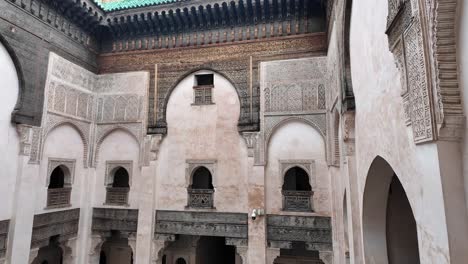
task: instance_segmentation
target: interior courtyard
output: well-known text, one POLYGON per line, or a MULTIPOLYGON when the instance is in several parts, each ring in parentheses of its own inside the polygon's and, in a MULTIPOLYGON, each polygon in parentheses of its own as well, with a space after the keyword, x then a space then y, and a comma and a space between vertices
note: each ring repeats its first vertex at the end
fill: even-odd
POLYGON ((468 105, 468 43, 468 0, 0 0, 0 264, 468 264, 468 130, 465 115, 468 105))

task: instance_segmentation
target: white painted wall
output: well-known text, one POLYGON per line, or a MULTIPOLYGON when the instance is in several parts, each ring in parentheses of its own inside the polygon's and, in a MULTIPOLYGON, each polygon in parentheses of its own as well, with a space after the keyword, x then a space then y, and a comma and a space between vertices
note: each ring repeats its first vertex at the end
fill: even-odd
MULTIPOLYGON (((282 196, 281 192, 283 183, 284 176, 280 170, 280 160, 313 160, 315 163, 315 173, 309 176, 310 183, 314 192, 313 201, 313 206, 316 213, 329 216, 331 211, 329 184, 328 174, 325 151, 325 143, 323 138, 317 130, 309 125, 298 121, 292 121, 279 128, 273 135, 270 140, 268 150, 268 163, 266 167, 266 179, 265 183, 266 195, 266 206, 268 214, 280 214, 287 213, 282 211, 282 196)), ((296 215, 299 213, 295 212, 292 214, 296 215)))
POLYGON ((42 160, 40 166, 40 176, 36 182, 35 190, 31 190, 31 193, 36 192, 36 200, 35 198, 36 207, 35 214, 52 211, 44 208, 47 206, 47 194, 48 184, 50 175, 47 174, 48 170, 49 158, 56 158, 76 160, 75 167, 74 181, 72 183, 71 202, 72 208, 76 208, 81 207, 80 200, 83 185, 85 184, 84 180, 83 155, 84 146, 79 133, 72 125, 64 124, 52 130, 47 137, 44 144, 42 160))
POLYGON ((157 174, 156 205, 158 209, 173 210, 183 210, 187 204, 187 188, 189 181, 185 174, 186 160, 191 159, 217 159, 216 172, 212 179, 215 189, 215 206, 217 211, 246 212, 247 204, 247 150, 244 141, 239 134, 237 127, 240 111, 240 102, 235 89, 231 83, 220 75, 215 74, 214 79, 213 97, 214 104, 198 106, 192 105, 194 100, 193 95, 194 75, 190 75, 179 83, 172 93, 168 103, 167 110, 168 133, 161 146, 159 154, 157 174))
MULTIPOLYGON (((460 6, 459 11, 459 25, 458 52, 458 58, 460 69, 460 87, 462 91, 464 110, 465 110, 464 114, 467 115, 468 105, 468 89, 465 87, 468 87, 468 3, 465 1, 457 1, 460 6)), ((463 160, 468 162, 468 125, 466 122, 465 127, 465 136, 463 142, 463 160)), ((468 208, 468 165, 465 161, 464 165, 465 187, 467 203, 467 210, 468 208)))
POLYGON ((0 174, 0 197, 2 201, 2 206, 0 206, 0 220, 10 219, 12 214, 12 207, 16 182, 19 147, 19 139, 15 127, 11 123, 11 115, 17 100, 19 88, 19 83, 18 78, 14 64, 10 56, 4 46, 0 43, 0 124, 0 166, 3 170, 0 174))
MULTIPOLYGON (((370 165, 377 155, 382 156, 392 167, 400 179, 407 194, 417 222, 421 263, 450 263, 444 204, 437 148, 434 144, 414 145, 412 130, 404 124, 403 103, 398 71, 388 45, 388 39, 385 33, 386 29, 387 5, 387 0, 362 0, 354 3, 358 6, 363 6, 367 8, 354 8, 351 40, 351 56, 353 85, 356 99, 356 146, 357 168, 360 204, 362 204, 363 194, 367 175, 370 165)), ((372 199, 371 196, 364 199, 372 199)))
POLYGON ((129 172, 130 176, 130 190, 128 202, 130 208, 138 208, 138 190, 140 187, 145 188, 151 188, 151 186, 141 186, 140 178, 139 157, 139 144, 135 138, 127 132, 121 129, 114 131, 105 138, 100 148, 99 161, 96 171, 95 180, 93 206, 96 207, 115 207, 113 206, 104 206, 106 195, 105 176, 106 170, 106 161, 133 161, 133 172, 129 172))

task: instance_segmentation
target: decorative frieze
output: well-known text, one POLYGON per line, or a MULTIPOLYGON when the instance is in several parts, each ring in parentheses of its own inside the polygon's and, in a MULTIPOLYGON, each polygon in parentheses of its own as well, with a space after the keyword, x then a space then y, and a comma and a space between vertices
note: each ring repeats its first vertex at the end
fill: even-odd
POLYGON ((247 224, 249 215, 241 213, 227 213, 205 212, 170 211, 162 211, 158 210, 156 213, 155 235, 182 235, 205 236, 214 236, 230 238, 247 239, 248 237, 248 229, 247 224))
POLYGON ((134 233, 136 234, 138 226, 138 209, 122 209, 100 208, 93 208, 92 233, 102 235, 106 237, 109 236, 111 231, 114 230, 120 231, 126 233, 134 233))
POLYGON ((331 251, 332 247, 332 236, 331 217, 312 216, 297 216, 275 215, 267 215, 267 239, 270 246, 271 247, 282 245, 281 247, 289 248, 292 242, 305 242, 309 250, 322 250, 327 249, 331 251))
POLYGON ((48 213, 36 215, 34 216, 33 225, 31 248, 39 248, 48 245, 50 237, 59 235, 59 241, 62 242, 66 241, 77 236, 79 223, 80 208, 73 209, 48 213))

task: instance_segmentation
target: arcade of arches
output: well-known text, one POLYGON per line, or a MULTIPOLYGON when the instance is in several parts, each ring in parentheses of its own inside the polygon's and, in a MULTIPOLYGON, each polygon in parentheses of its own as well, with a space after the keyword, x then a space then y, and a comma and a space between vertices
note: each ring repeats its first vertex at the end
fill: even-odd
POLYGON ((0 264, 407 264, 467 264, 468 256, 468 133, 465 117, 468 105, 468 5, 463 0, 149 0, 0 0, 0 199, 0 264))

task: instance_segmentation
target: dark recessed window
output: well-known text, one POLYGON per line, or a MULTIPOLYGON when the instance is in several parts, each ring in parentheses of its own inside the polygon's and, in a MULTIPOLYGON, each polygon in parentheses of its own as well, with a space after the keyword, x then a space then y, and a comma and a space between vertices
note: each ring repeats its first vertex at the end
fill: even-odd
POLYGON ((214 84, 214 75, 212 74, 203 74, 199 75, 195 75, 196 79, 196 86, 213 86, 214 84))
POLYGON ((212 90, 214 86, 214 75, 212 74, 203 74, 199 75, 195 75, 194 97, 194 104, 197 105, 212 104, 212 90))

